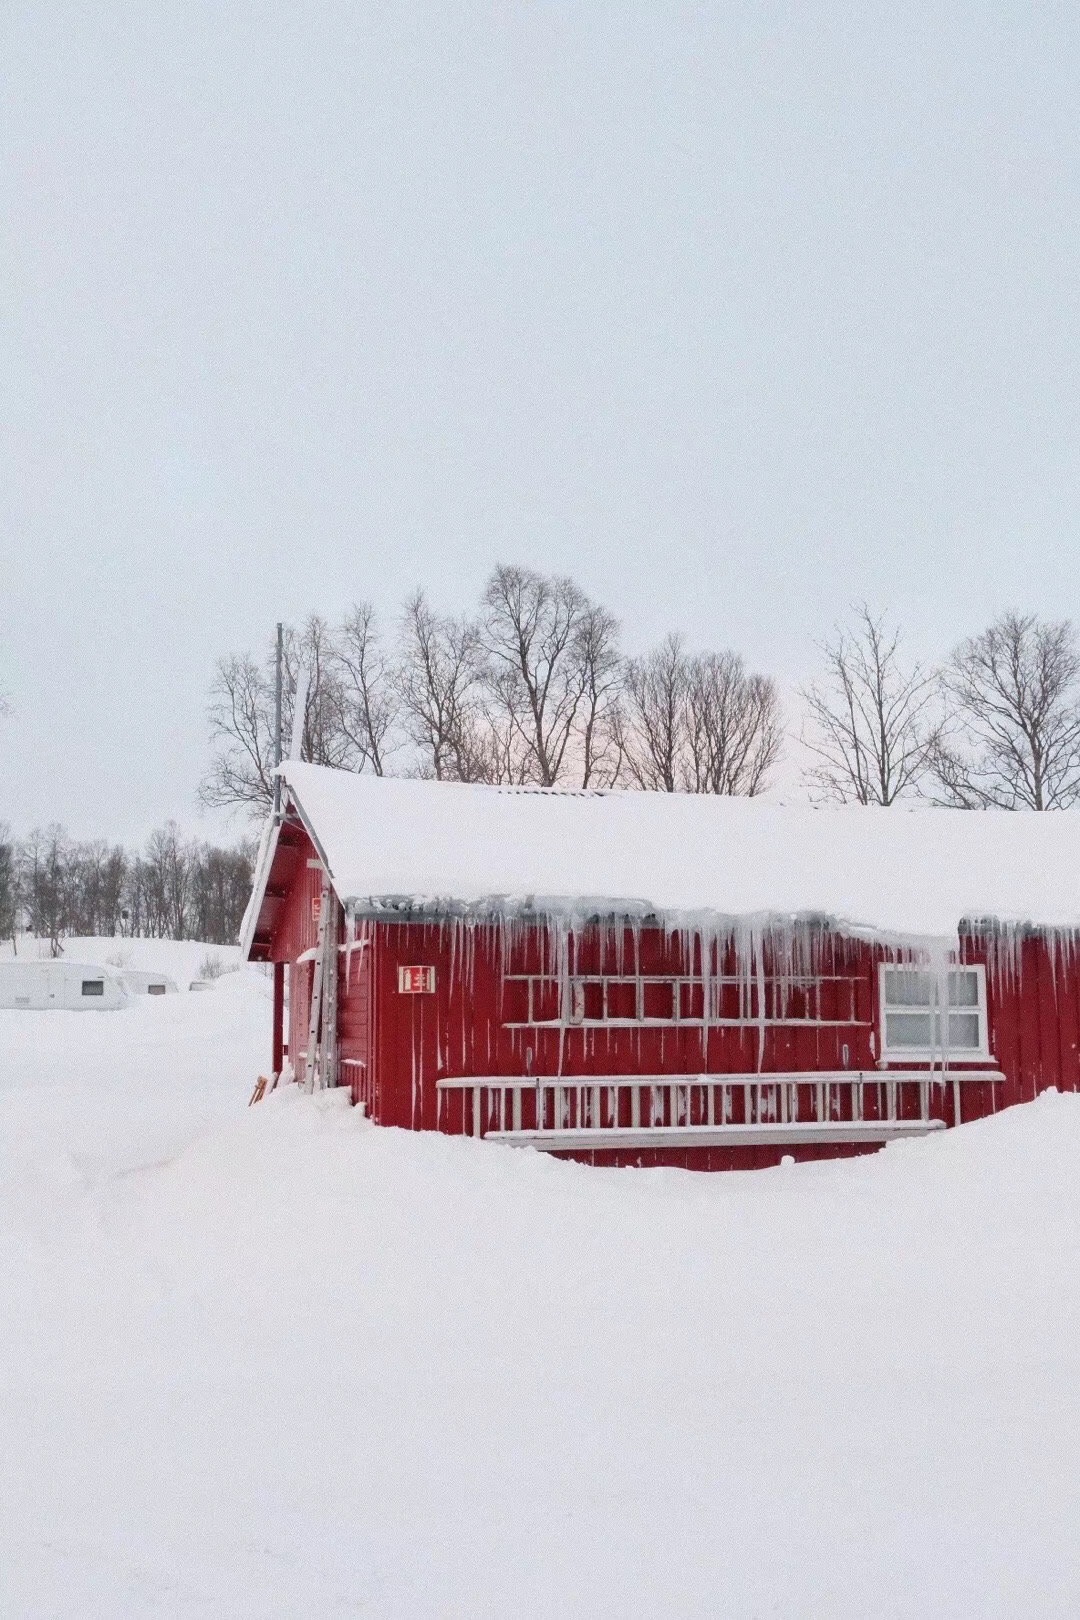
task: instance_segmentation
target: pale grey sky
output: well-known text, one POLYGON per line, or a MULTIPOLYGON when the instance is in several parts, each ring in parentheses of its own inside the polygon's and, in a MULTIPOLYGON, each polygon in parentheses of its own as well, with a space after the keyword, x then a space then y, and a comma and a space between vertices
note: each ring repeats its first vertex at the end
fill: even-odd
POLYGON ((204 698, 216 654, 260 644, 276 620, 370 596, 389 616, 418 581, 446 608, 466 606, 498 559, 570 572, 621 616, 632 649, 678 625, 699 645, 732 645, 791 687, 814 667, 814 642, 856 595, 895 611, 922 652, 936 654, 1007 605, 1079 618, 1080 10, 1070 4, 663 3, 493 4, 7 3, 0 7, 0 682, 17 710, 0 728, 0 816, 19 828, 58 818, 75 833, 135 839, 170 814, 195 827, 194 789, 206 757, 204 698))

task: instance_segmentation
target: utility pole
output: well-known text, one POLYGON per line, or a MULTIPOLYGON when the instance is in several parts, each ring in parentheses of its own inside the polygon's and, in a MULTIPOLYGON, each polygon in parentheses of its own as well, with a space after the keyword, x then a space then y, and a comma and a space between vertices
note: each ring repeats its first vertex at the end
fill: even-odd
MULTIPOLYGON (((276 628, 276 661, 274 767, 279 767, 282 761, 282 704, 283 672, 283 624, 279 621, 276 628)), ((273 807, 275 816, 280 815, 281 791, 280 776, 274 775, 273 807)))

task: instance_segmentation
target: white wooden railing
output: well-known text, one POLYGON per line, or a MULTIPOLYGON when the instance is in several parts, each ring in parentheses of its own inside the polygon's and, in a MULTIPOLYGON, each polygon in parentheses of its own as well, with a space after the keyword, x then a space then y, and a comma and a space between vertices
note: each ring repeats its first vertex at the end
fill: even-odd
POLYGON ((944 1128, 947 1120, 931 1111, 947 1085, 951 1090, 953 1123, 962 1120, 962 1085, 1001 1080, 1000 1070, 983 1068, 804 1072, 758 1074, 573 1077, 497 1076, 448 1078, 438 1081, 440 1126, 449 1123, 450 1093, 463 1094, 462 1127, 465 1133, 499 1142, 556 1151, 815 1143, 880 1143, 893 1138, 922 1135, 944 1128), (918 1086, 918 1114, 901 1111, 901 1087, 918 1086))

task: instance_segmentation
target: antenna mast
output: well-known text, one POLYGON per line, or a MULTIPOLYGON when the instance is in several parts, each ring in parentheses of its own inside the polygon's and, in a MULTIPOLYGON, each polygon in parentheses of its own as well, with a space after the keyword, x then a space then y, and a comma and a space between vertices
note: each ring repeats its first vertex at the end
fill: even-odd
MULTIPOLYGON (((283 674, 283 624, 278 622, 276 630, 275 724, 274 747, 274 760, 275 768, 280 766, 282 759, 282 696, 283 674)), ((280 815, 281 787, 280 776, 275 774, 273 794, 273 807, 275 816, 280 815)))

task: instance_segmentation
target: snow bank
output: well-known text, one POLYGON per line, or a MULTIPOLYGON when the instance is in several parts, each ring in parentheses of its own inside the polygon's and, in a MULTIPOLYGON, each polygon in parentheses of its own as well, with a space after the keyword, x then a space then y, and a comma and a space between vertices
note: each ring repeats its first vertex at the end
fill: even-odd
POLYGON ((561 907, 615 902, 689 919, 822 915, 852 926, 894 935, 954 936, 961 919, 972 918, 1080 928, 1080 811, 1043 813, 793 805, 715 796, 621 792, 582 794, 373 778, 292 762, 282 768, 291 792, 326 856, 339 898, 364 904, 400 895, 465 906, 496 902, 561 907))
POLYGON ((0 1363, 0 1614, 71 1617, 372 1615, 387 1620, 766 1616, 1061 1616, 1080 1613, 1080 1272, 1078 1267, 1080 1099, 1055 1097, 930 1141, 898 1145, 871 1159, 724 1176, 593 1170, 475 1142, 372 1128, 336 1094, 310 1100, 291 1092, 244 1107, 267 1035, 266 981, 244 974, 218 986, 224 995, 165 999, 104 1019, 0 1017, 0 1363))
MULTIPOLYGON (((63 940, 63 958, 69 961, 92 965, 161 973, 173 979, 181 991, 186 991, 191 981, 199 977, 206 958, 217 958, 226 970, 240 967, 241 958, 238 946, 211 945, 204 942, 115 937, 73 937, 63 940)), ((18 955, 46 958, 50 955, 50 941, 21 935, 18 945, 18 955)), ((7 959, 13 954, 11 940, 0 943, 0 958, 7 959)))
POLYGON ((46 1163, 51 1177, 81 1183, 180 1151, 202 1127, 235 1116, 249 1097, 257 1074, 270 1064, 271 981, 257 968, 247 968, 218 980, 213 992, 198 996, 135 997, 122 1009, 99 1017, 62 1010, 48 1012, 0 1011, 0 1185, 0 1197, 11 1188, 14 1162, 22 1163, 31 1177, 46 1163))

